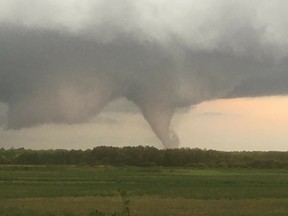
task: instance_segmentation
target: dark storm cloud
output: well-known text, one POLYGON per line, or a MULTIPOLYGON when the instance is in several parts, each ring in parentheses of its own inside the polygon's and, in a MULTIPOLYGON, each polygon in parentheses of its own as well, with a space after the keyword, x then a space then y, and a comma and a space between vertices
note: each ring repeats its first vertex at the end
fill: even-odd
POLYGON ((0 0, 0 33, 0 100, 9 106, 7 127, 16 129, 46 123, 56 123, 61 122, 74 123, 87 121, 97 114, 110 102, 120 97, 124 97, 134 102, 140 109, 154 131, 166 147, 178 146, 178 137, 170 130, 169 125, 174 112, 179 107, 188 106, 216 98, 284 94, 288 93, 287 56, 288 47, 287 34, 286 13, 283 9, 287 4, 284 0, 268 1, 222 1, 209 0, 201 2, 190 0, 180 2, 175 0, 168 2, 160 0, 91 1, 85 0, 80 2, 71 0, 56 1, 50 0, 40 2, 31 0, 23 2, 0 0))

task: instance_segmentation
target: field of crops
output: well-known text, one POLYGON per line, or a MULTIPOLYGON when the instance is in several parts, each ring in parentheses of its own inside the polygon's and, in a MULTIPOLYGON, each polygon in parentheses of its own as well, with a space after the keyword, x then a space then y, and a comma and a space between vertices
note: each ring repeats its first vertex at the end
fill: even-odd
POLYGON ((0 166, 0 215, 9 216, 24 216, 29 215, 58 216, 114 215, 129 214, 124 210, 128 208, 131 216, 167 216, 171 215, 228 216, 288 216, 288 170, 228 169, 213 169, 170 168, 152 167, 148 168, 134 167, 117 167, 97 166, 93 167, 59 166, 0 166))

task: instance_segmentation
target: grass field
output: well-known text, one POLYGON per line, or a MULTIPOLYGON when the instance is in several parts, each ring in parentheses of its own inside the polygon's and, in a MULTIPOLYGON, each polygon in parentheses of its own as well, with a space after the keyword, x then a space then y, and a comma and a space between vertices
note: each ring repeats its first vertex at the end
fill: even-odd
POLYGON ((123 208, 123 202, 119 191, 126 191, 126 199, 130 199, 129 208, 132 216, 145 216, 194 215, 205 216, 209 215, 234 216, 288 216, 288 170, 221 169, 217 170, 180 168, 165 168, 153 167, 149 168, 129 167, 107 167, 103 166, 93 167, 51 166, 0 166, 0 215, 9 216, 40 215, 51 216, 58 215, 69 216, 92 215, 91 212, 97 210, 109 213, 114 211, 121 212, 123 208))

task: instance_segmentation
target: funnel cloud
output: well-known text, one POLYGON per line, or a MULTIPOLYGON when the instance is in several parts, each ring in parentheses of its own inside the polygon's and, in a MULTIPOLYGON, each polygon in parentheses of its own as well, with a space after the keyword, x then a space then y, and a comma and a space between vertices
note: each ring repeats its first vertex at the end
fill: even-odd
POLYGON ((71 0, 60 1, 50 0, 39 1, 31 0, 22 1, 0 0, 0 101, 8 106, 6 125, 7 129, 17 129, 50 123, 66 123, 71 124, 85 122, 95 116, 111 101, 124 97, 136 104, 151 127, 166 148, 173 148, 179 146, 179 139, 169 126, 174 113, 178 108, 187 107, 209 100, 220 98, 251 97, 273 95, 284 95, 288 93, 288 27, 286 10, 288 3, 284 0, 244 0, 240 2, 235 0, 206 0, 201 2, 194 0, 173 1, 153 0, 126 0, 121 2, 114 0, 81 1, 71 0))

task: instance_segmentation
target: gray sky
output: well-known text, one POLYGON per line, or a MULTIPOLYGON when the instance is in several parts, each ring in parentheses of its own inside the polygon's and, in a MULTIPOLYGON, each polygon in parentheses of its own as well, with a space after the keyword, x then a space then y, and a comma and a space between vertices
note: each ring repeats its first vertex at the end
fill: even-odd
MULTIPOLYGON (((28 145, 20 142, 40 143, 44 140, 67 146, 76 142, 74 138, 67 138, 70 130, 84 131, 79 135, 87 145, 95 145, 87 131, 95 131, 99 138, 97 143, 114 145, 120 136, 114 135, 119 128, 127 128, 121 135, 125 144, 137 143, 141 144, 150 143, 161 146, 156 138, 148 132, 149 126, 141 117, 141 111, 154 132, 166 147, 174 147, 179 145, 177 136, 170 127, 170 121, 176 109, 222 98, 232 98, 286 95, 288 91, 288 80, 287 61, 288 43, 287 0, 241 0, 207 0, 201 1, 192 0, 172 1, 156 0, 126 0, 121 2, 114 0, 83 1, 69 0, 62 1, 50 0, 39 1, 33 0, 0 0, 0 102, 0 126, 11 130, 0 132, 1 142, 11 145, 28 145), (95 118, 110 102, 119 98, 126 98, 136 104, 137 108, 130 103, 116 102, 99 116, 95 118), (126 125, 126 120, 139 129, 134 136, 132 128, 126 125), (35 133, 43 135, 30 136, 35 133)), ((208 127, 201 127, 202 132, 213 134, 208 127)), ((207 115, 212 119, 215 115, 207 115)))

